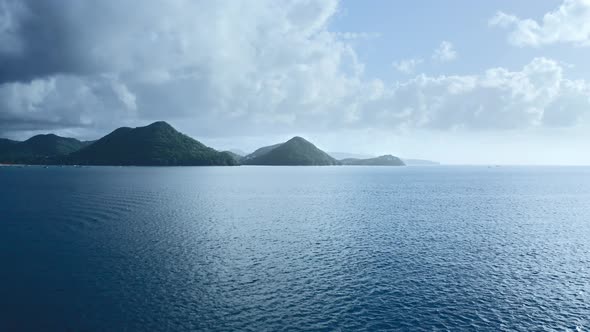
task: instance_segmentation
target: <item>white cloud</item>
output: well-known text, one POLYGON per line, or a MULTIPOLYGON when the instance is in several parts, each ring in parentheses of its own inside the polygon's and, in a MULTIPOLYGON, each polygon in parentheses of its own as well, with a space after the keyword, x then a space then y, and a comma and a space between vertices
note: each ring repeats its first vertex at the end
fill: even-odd
POLYGON ((502 68, 492 68, 479 75, 449 76, 435 76, 419 75, 413 79, 399 83, 390 88, 386 88, 379 97, 367 102, 361 122, 383 127, 424 128, 447 130, 488 130, 572 126, 580 122, 590 111, 590 85, 584 81, 573 81, 565 78, 562 67, 555 61, 544 58, 536 58, 517 72, 502 68))
POLYGON ((573 81, 565 78, 562 67, 555 61, 544 58, 536 58, 519 71, 510 71, 504 68, 494 68, 486 70, 483 74, 467 76, 448 76, 430 77, 423 75, 395 87, 381 105, 387 105, 389 111, 373 113, 382 123, 389 119, 408 126, 444 129, 508 129, 549 126, 573 126, 590 111, 590 86, 584 81, 573 81))
MULTIPOLYGON (((0 84, 0 134, 22 130, 50 130, 54 128, 82 128, 101 133, 120 125, 140 125, 155 120, 166 120, 194 136, 263 135, 302 131, 324 132, 333 128, 348 129, 378 128, 388 130, 403 128, 418 128, 452 130, 501 129, 555 126, 572 126, 580 123, 590 111, 588 82, 568 80, 559 62, 543 58, 536 59, 519 70, 496 68, 472 75, 428 76, 423 74, 405 81, 388 84, 380 80, 367 78, 353 46, 348 40, 329 30, 329 22, 337 12, 338 1, 315 0, 265 1, 197 1, 191 0, 145 1, 137 8, 135 2, 62 0, 58 2, 28 2, 58 15, 56 21, 34 22, 44 31, 70 31, 69 42, 61 41, 61 62, 49 62, 31 67, 28 54, 9 59, 16 69, 1 77, 26 77, 0 84)), ((29 45, 40 38, 15 29, 6 34, 23 45, 29 45)), ((437 58, 448 61, 457 56, 450 43, 443 41, 437 58)))
POLYGON ((437 61, 444 62, 452 61, 456 59, 458 55, 455 49, 454 48, 453 44, 447 41, 442 41, 438 48, 434 50, 434 54, 432 56, 433 59, 437 61))
POLYGON ((359 32, 335 32, 334 35, 341 39, 346 40, 368 40, 375 39, 381 37, 381 34, 377 33, 359 32))
POLYGON ((417 66, 421 64, 424 61, 421 59, 404 59, 406 60, 397 61, 392 64, 393 67, 398 71, 405 74, 409 74, 413 73, 417 66))
POLYGON ((497 26, 511 29, 508 38, 509 42, 518 46, 539 46, 560 43, 569 43, 580 46, 590 46, 590 0, 564 0, 564 2, 555 10, 544 15, 541 21, 536 21, 532 19, 521 19, 514 15, 507 14, 503 12, 499 12, 493 17, 489 21, 490 26, 497 26))

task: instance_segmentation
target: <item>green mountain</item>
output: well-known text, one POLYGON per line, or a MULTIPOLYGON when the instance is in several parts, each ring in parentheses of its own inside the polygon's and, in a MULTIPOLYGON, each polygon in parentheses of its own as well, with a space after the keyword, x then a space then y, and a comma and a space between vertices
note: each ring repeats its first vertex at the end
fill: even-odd
POLYGON ((231 149, 227 151, 230 152, 239 156, 242 157, 246 155, 247 155, 247 153, 239 149, 231 149))
POLYGON ((266 147, 260 148, 253 153, 243 158, 242 163, 248 165, 336 165, 340 163, 323 151, 319 149, 314 145, 301 137, 295 137, 286 142, 266 147))
POLYGON ((353 159, 367 159, 376 157, 377 156, 365 154, 352 153, 344 152, 328 152, 329 155, 338 160, 355 158, 353 159))
POLYGON ((243 163, 247 164, 248 162, 266 154, 272 150, 280 146, 285 143, 280 143, 269 146, 262 147, 247 155, 243 157, 242 158, 242 163, 243 163))
POLYGON ((11 139, 0 138, 0 153, 2 153, 6 151, 12 147, 19 142, 17 141, 9 140, 11 139))
POLYGON ((232 151, 223 151, 223 153, 225 153, 229 155, 234 159, 237 164, 241 163, 241 161, 243 158, 243 156, 236 153, 232 151))
POLYGON ((390 155, 385 155, 374 158, 364 159, 347 158, 340 161, 344 165, 352 165, 375 166, 405 166, 405 164, 400 158, 390 155))
POLYGON ((9 163, 17 163, 40 164, 48 163, 54 158, 67 155, 80 149, 88 144, 73 138, 68 138, 62 137, 52 134, 37 135, 23 142, 12 141, 4 139, 0 140, 0 162, 9 163))
POLYGON ((19 143, 18 141, 9 140, 9 139, 0 138, 0 164, 3 163, 10 163, 12 162, 10 156, 9 158, 9 153, 11 152, 15 145, 19 143))
POLYGON ((218 165, 238 165, 231 155, 217 151, 177 131, 166 122, 160 121, 144 127, 132 128, 125 127, 119 128, 88 146, 67 156, 66 163, 72 164, 93 165, 121 165, 144 166, 195 166, 218 165))

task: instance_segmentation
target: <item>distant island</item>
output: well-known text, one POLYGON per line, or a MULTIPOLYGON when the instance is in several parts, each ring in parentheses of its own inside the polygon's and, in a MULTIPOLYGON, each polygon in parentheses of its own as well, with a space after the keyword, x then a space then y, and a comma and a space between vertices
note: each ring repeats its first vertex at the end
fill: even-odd
POLYGON ((374 158, 363 159, 353 158, 349 158, 341 160, 342 165, 372 166, 405 166, 405 164, 400 158, 390 155, 385 155, 374 158))
MULTIPOLYGON (((378 157, 373 155, 352 153, 344 152, 328 152, 328 154, 338 160, 342 161, 346 164, 346 160, 352 159, 368 160, 386 157, 387 155, 382 156, 378 157)), ((441 164, 435 161, 419 159, 415 159, 403 158, 398 158, 407 166, 436 166, 441 164)), ((354 160, 350 162, 355 162, 354 160)))
POLYGON ((272 165, 276 166, 281 165, 302 165, 315 166, 338 165, 341 163, 308 141, 300 137, 294 137, 286 142, 261 148, 243 158, 240 162, 245 165, 272 165))
POLYGON ((441 163, 434 161, 419 159, 404 159, 406 158, 402 159, 406 165, 411 166, 437 166, 441 163))
POLYGON ((284 166, 319 166, 342 165, 386 166, 404 166, 405 164, 400 158, 390 155, 364 159, 356 158, 347 158, 339 160, 326 153, 304 138, 296 136, 285 142, 260 148, 252 153, 244 155, 239 150, 225 151, 218 151, 180 132, 164 121, 158 121, 147 126, 134 128, 122 127, 95 141, 82 141, 72 138, 62 137, 52 134, 34 136, 24 142, 0 138, 0 164, 63 165, 131 166, 226 166, 249 165, 284 166))

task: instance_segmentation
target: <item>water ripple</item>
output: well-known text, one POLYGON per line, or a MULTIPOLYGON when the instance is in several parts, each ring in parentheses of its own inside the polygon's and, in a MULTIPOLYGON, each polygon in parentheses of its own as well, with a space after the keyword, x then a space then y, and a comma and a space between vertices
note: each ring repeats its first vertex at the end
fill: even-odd
POLYGON ((0 169, 0 262, 5 268, 0 273, 0 330, 186 330, 293 331, 298 330, 343 331, 437 330, 527 331, 536 330, 587 331, 590 327, 590 168, 508 168, 492 169, 472 167, 396 168, 256 168, 93 168, 0 169))

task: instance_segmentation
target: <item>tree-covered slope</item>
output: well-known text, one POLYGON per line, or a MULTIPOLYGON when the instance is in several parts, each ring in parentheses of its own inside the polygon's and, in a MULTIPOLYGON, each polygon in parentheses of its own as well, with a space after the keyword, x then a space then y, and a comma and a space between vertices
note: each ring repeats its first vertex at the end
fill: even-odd
POLYGON ((19 143, 18 141, 10 140, 11 139, 0 138, 0 153, 2 153, 13 147, 14 145, 19 143))
POLYGON ((373 166, 405 166, 405 164, 400 158, 390 155, 384 155, 375 158, 363 159, 348 158, 340 161, 343 165, 352 165, 373 166))
POLYGON ((230 155, 235 161, 238 164, 240 164, 242 159, 244 157, 234 152, 230 151, 223 151, 223 153, 230 155))
POLYGON ((262 147, 247 155, 242 158, 242 163, 247 164, 249 161, 259 157, 267 153, 280 146, 285 143, 279 143, 273 145, 262 147))
POLYGON ((226 153, 219 152, 177 131, 166 122, 160 121, 144 127, 132 128, 123 127, 116 130, 86 147, 68 156, 67 163, 91 165, 125 165, 148 166, 173 166, 237 165, 233 157, 226 153))
POLYGON ((340 163, 323 151, 319 149, 314 145, 301 137, 294 137, 287 142, 259 149, 252 154, 244 158, 242 162, 247 165, 333 165, 337 165, 340 163))
POLYGON ((0 162, 11 163, 20 163, 41 164, 46 163, 58 156, 64 156, 73 152, 77 151, 87 144, 73 138, 68 138, 62 137, 52 134, 45 135, 37 135, 23 142, 12 141, 4 139, 0 140, 0 162))

